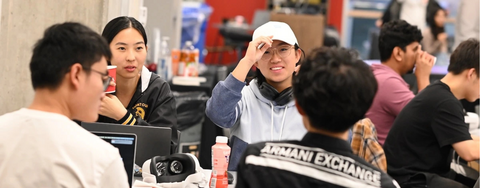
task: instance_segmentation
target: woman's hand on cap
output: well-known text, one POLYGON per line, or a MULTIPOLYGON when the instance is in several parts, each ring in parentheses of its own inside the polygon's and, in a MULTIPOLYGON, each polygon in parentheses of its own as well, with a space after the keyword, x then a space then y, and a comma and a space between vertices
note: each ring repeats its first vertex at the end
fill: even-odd
POLYGON ((273 42, 272 38, 274 37, 272 36, 261 36, 250 42, 245 55, 244 59, 248 60, 248 62, 252 65, 256 62, 258 62, 261 58, 267 49, 271 47, 273 42))

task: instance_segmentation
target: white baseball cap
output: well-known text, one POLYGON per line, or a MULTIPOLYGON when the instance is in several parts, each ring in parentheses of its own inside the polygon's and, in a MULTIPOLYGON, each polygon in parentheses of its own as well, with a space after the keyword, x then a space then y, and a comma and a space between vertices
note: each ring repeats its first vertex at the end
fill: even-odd
POLYGON ((273 35, 272 41, 273 40, 279 40, 287 43, 291 45, 298 44, 297 40, 294 33, 288 24, 281 22, 274 21, 270 21, 255 29, 255 30, 253 34, 252 41, 261 36, 269 36, 273 35))

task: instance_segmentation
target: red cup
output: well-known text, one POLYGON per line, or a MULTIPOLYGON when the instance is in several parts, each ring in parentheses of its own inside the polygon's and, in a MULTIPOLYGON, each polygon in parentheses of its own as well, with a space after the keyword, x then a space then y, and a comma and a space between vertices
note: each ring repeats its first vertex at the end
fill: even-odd
MULTIPOLYGON (((111 78, 112 76, 112 80, 115 84, 116 82, 116 72, 117 66, 116 66, 111 65, 107 67, 108 69, 108 73, 111 78)), ((109 85, 105 92, 106 93, 114 93, 116 89, 116 87, 111 85, 109 85)))

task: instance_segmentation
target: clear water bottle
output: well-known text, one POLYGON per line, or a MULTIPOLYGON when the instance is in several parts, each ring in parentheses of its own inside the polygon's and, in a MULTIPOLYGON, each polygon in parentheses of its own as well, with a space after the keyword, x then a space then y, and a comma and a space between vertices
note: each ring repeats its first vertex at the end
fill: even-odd
POLYGON ((166 36, 162 38, 160 54, 159 66, 157 68, 157 74, 164 78, 167 82, 168 81, 172 79, 172 59, 168 44, 169 37, 166 37, 166 36))
POLYGON ((217 136, 216 139, 216 144, 212 146, 212 170, 209 187, 212 188, 227 188, 228 186, 228 177, 227 170, 229 161, 230 153, 231 148, 227 145, 228 139, 228 138, 224 136, 217 136))

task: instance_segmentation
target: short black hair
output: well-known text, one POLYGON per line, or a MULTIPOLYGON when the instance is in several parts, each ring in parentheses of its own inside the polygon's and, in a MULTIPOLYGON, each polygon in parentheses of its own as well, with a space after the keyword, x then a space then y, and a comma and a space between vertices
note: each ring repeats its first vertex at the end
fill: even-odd
MULTIPOLYGON (((255 72, 255 74, 254 79, 255 77, 259 86, 264 82, 266 82, 266 78, 264 76, 261 72, 260 69, 257 68, 255 72)), ((300 49, 302 53, 304 57, 305 56, 305 52, 298 46, 300 45, 295 44, 294 46, 295 54, 297 50, 300 49)), ((302 55, 299 60, 296 64, 297 65, 299 65, 302 61, 302 55)), ((297 74, 294 71, 293 75, 297 74)))
POLYGON ((123 30, 129 28, 133 28, 137 30, 142 36, 144 40, 145 45, 147 45, 147 36, 145 30, 143 26, 139 21, 132 17, 122 16, 114 19, 107 23, 105 27, 102 32, 102 36, 107 40, 108 44, 110 44, 116 35, 123 30))
POLYGON ((312 126, 318 129, 334 132, 344 132, 365 116, 372 103, 377 90, 377 82, 373 74, 368 65, 358 58, 358 52, 342 48, 337 48, 321 47, 315 49, 307 56, 303 62, 299 72, 293 79, 293 91, 297 104, 305 112, 309 119, 312 126))
POLYGON ((420 42, 423 38, 421 31, 419 30, 417 26, 410 25, 410 24, 403 20, 394 20, 386 23, 382 25, 379 37, 379 42, 378 46, 380 54, 380 58, 381 62, 387 61, 391 56, 395 47, 400 47, 404 51, 406 50, 406 46, 414 42, 420 42))
POLYGON ((476 72, 477 76, 480 76, 479 71, 479 40, 472 38, 469 39, 460 43, 458 47, 454 50, 450 57, 450 63, 447 70, 455 75, 457 75, 463 72, 464 70, 474 68, 476 72))
POLYGON ((40 88, 57 89, 60 85, 65 75, 75 63, 80 63, 87 71, 94 63, 99 62, 103 56, 108 60, 110 59, 112 55, 109 47, 104 38, 97 33, 86 26, 79 23, 71 22, 67 22, 60 24, 56 24, 46 29, 42 38, 35 44, 30 63, 30 67, 32 84, 34 89, 40 88))

